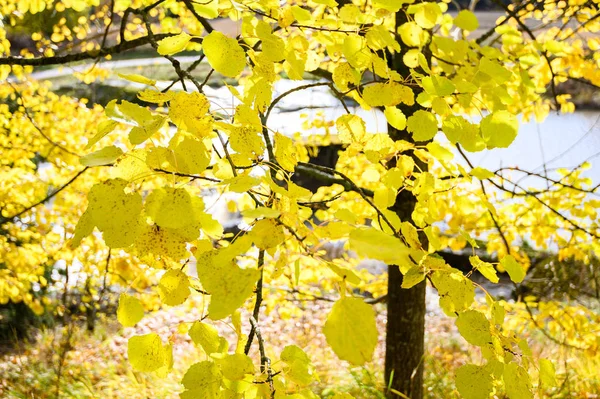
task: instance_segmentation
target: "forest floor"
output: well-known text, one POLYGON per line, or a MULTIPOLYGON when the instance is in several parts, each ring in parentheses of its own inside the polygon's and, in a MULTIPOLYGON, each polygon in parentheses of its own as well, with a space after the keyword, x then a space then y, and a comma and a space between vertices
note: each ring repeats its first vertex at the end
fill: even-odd
MULTIPOLYGON (((76 325, 69 332, 69 328, 40 331, 34 342, 20 344, 15 351, 0 357, 0 398, 57 398, 56 392, 60 386, 60 398, 176 398, 183 389, 179 382, 190 365, 206 359, 206 355, 194 345, 187 334, 187 328, 202 316, 203 303, 200 296, 178 307, 150 312, 136 327, 122 328, 113 316, 99 318, 95 332, 91 334, 76 325), (127 341, 130 336, 157 332, 165 342, 172 341, 174 350, 174 368, 166 378, 160 378, 152 373, 133 372, 127 361, 127 341), (70 335, 69 346, 64 345, 70 335)), ((277 371, 279 354, 285 346, 293 343, 303 348, 312 360, 320 379, 309 388, 321 397, 330 397, 336 392, 349 392, 357 398, 383 398, 383 377, 386 310, 383 304, 375 305, 379 335, 379 341, 373 360, 363 367, 351 367, 338 359, 329 347, 322 332, 322 326, 331 306, 330 302, 305 301, 290 307, 275 308, 260 320, 262 334, 267 344, 267 353, 273 360, 273 366, 277 371)), ((441 314, 436 306, 437 299, 432 294, 428 303, 429 310, 426 317, 426 337, 425 373, 426 399, 459 398, 454 387, 454 371, 467 362, 484 363, 480 352, 468 346, 458 334, 453 319, 441 314)), ((519 331, 520 336, 527 337, 534 355, 564 360, 565 368, 557 374, 562 385, 546 398, 597 398, 600 391, 600 382, 596 381, 590 389, 589 372, 592 376, 599 363, 577 363, 575 358, 578 354, 568 354, 544 338, 538 331, 519 331)), ((230 343, 230 351, 234 351, 237 339, 230 322, 222 321, 213 324, 230 343)), ((259 357, 256 344, 249 355, 259 357)))
MULTIPOLYGON (((68 351, 64 351, 68 329, 39 331, 35 342, 19 344, 17 350, 0 358, 0 398, 56 398, 58 373, 60 368, 60 389, 62 398, 176 398, 183 389, 179 382, 189 365, 206 359, 206 355, 194 345, 186 332, 191 323, 201 318, 202 304, 189 299, 187 304, 174 308, 164 309, 148 314, 136 327, 122 328, 113 316, 100 318, 94 334, 87 333, 83 327, 73 327, 68 351), (174 350, 174 368, 164 380, 150 373, 133 372, 127 361, 127 341, 131 336, 156 332, 163 338, 163 342, 172 341, 174 350)), ((338 391, 349 392, 357 398, 381 398, 384 355, 386 310, 383 304, 376 305, 379 340, 373 361, 362 367, 351 368, 346 362, 340 362, 327 344, 321 328, 332 304, 328 302, 305 301, 296 307, 276 308, 260 319, 262 334, 267 344, 268 355, 273 359, 273 367, 277 370, 279 354, 286 345, 295 344, 303 348, 312 360, 320 380, 310 388, 320 396, 327 397, 338 391)), ((427 317, 427 355, 426 362, 428 398, 456 398, 450 372, 468 361, 482 361, 478 354, 468 350, 465 342, 457 333, 453 320, 432 310, 427 317)), ((231 351, 235 350, 237 340, 233 327, 228 321, 213 323, 222 336, 228 339, 231 351)), ((254 344, 250 356, 258 357, 258 346, 254 344)))

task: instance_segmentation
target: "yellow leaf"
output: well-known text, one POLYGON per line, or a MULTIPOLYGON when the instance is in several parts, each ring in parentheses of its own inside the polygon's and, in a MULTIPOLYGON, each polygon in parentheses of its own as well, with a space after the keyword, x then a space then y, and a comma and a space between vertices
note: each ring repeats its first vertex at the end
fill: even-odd
POLYGON ((123 79, 128 80, 133 82, 151 86, 154 86, 156 83, 156 81, 137 74, 123 74, 119 73, 118 76, 123 79))
POLYGON ((521 283, 523 280, 526 274, 524 267, 516 261, 512 255, 508 255, 501 259, 501 265, 506 271, 509 275, 511 280, 516 283, 521 283))
POLYGON ((112 163, 123 154, 123 151, 119 148, 115 146, 109 146, 102 149, 84 156, 80 157, 80 163, 84 166, 90 167, 95 166, 107 165, 112 163))
POLYGON ((480 123, 482 136, 488 149, 499 148, 507 148, 513 142, 516 137, 518 132, 519 124, 516 116, 507 111, 496 111, 486 116, 480 123))
POLYGON ((125 294, 121 294, 119 298, 119 303, 117 311, 117 318, 120 323, 125 327, 132 327, 136 325, 142 319, 144 315, 144 309, 140 301, 135 297, 125 294))
POLYGON ((114 248, 122 248, 133 244, 140 232, 140 217, 142 205, 142 198, 140 194, 136 193, 128 194, 124 192, 127 182, 121 179, 111 179, 93 186, 88 195, 89 204, 88 209, 91 213, 94 224, 102 231, 104 240, 109 247, 114 248))
POLYGON ((442 124, 442 130, 450 142, 454 143, 458 143, 468 151, 473 152, 482 151, 485 147, 485 143, 480 135, 478 126, 467 121, 463 116, 452 115, 446 118, 445 118, 442 124))
POLYGON ((169 111, 169 117, 176 126, 180 128, 196 135, 201 138, 208 136, 212 133, 213 118, 209 113, 210 104, 206 97, 202 94, 197 92, 188 93, 184 92, 178 92, 170 102, 169 111))
POLYGON ((179 134, 173 137, 168 147, 172 148, 174 157, 169 159, 174 168, 181 173, 192 174, 199 174, 205 171, 209 165, 211 160, 211 149, 207 148, 204 142, 189 136, 179 134))
POLYGON ((483 313, 475 310, 468 310, 463 312, 459 313, 456 323, 459 332, 464 339, 472 345, 482 346, 492 342, 492 336, 490 330, 490 322, 483 313))
POLYGON ((166 38, 158 42, 158 48, 157 50, 160 55, 172 55, 180 52, 184 50, 192 38, 188 33, 182 32, 181 34, 174 36, 166 38))
POLYGON ((394 264, 406 266, 409 250, 398 238, 394 237, 373 228, 357 228, 351 232, 349 238, 350 248, 362 256, 383 261, 389 264, 394 264))
POLYGON ((129 141, 134 145, 138 145, 142 143, 156 133, 163 127, 166 122, 166 117, 159 115, 153 115, 150 120, 145 120, 138 126, 132 128, 129 134, 129 141))
POLYGON ((158 288, 161 300, 164 304, 171 306, 176 306, 184 303, 190 294, 190 285, 188 277, 183 271, 176 269, 171 269, 164 274, 159 281, 158 288))
POLYGON ((461 396, 465 399, 477 399, 488 398, 493 388, 493 378, 488 370, 485 367, 467 364, 460 367, 456 372, 456 386, 461 396))
MULTIPOLYGON (((415 22, 421 27, 425 29, 430 29, 440 22, 442 15, 442 11, 437 3, 421 3, 416 6, 415 18, 415 22)), ((408 12, 410 13, 410 7, 408 12)))
POLYGON ((274 149, 275 156, 281 167, 290 172, 294 171, 300 157, 298 150, 294 144, 292 139, 283 135, 279 133, 275 133, 274 142, 275 140, 275 151, 274 149))
POLYGON ((241 174, 237 176, 222 182, 229 185, 229 190, 233 192, 240 193, 244 193, 248 191, 252 188, 260 184, 260 179, 245 174, 241 174))
POLYGON ((347 91, 351 87, 355 87, 359 85, 360 81, 360 73, 355 69, 348 63, 343 62, 336 65, 334 70, 332 76, 333 81, 338 88, 343 91, 347 91))
POLYGON ((293 6, 292 7, 292 15, 293 13, 295 19, 300 22, 310 21, 312 18, 310 11, 306 10, 299 6, 295 5, 293 6))
POLYGON ((395 107, 385 107, 384 114, 388 123, 393 127, 398 130, 403 131, 406 127, 406 117, 401 110, 395 107))
POLYGON ((366 44, 366 39, 360 35, 350 34, 344 38, 342 51, 347 60, 350 65, 358 70, 363 70, 369 67, 371 63, 371 53, 366 44))
POLYGON ((74 234, 69 244, 70 248, 75 248, 79 246, 83 238, 89 236, 93 231, 95 224, 90 210, 88 209, 83 213, 78 222, 75 229, 74 234))
POLYGON ((338 133, 338 136, 341 142, 346 144, 359 143, 363 142, 366 135, 366 130, 365 123, 363 119, 356 115, 344 115, 339 117, 336 121, 336 125, 338 133))
POLYGON ((377 8, 385 9, 386 10, 394 13, 399 11, 403 4, 410 3, 411 3, 415 0, 404 1, 394 0, 373 0, 373 6, 377 8))
POLYGON ((216 71, 227 77, 235 77, 243 71, 246 65, 245 54, 242 48, 235 39, 229 38, 220 32, 215 30, 208 35, 203 39, 203 49, 209 63, 216 71))
POLYGON ((280 216, 281 212, 276 209, 265 207, 256 207, 258 208, 245 210, 241 212, 242 216, 249 218, 255 219, 262 218, 276 218, 280 216))
POLYGON ((88 142, 85 148, 86 150, 90 148, 108 134, 113 131, 118 124, 118 122, 111 120, 105 120, 99 124, 97 128, 97 132, 88 142))
POLYGON ((412 47, 420 47, 424 44, 425 34, 422 28, 414 22, 408 22, 403 24, 398 28, 398 32, 402 40, 407 46, 412 47))
POLYGON ((407 130, 412 133, 414 140, 418 142, 428 141, 434 138, 438 130, 436 117, 432 113, 422 110, 418 110, 407 119, 407 130))
POLYGON ((128 355, 129 361, 134 369, 144 372, 149 372, 157 370, 165 365, 168 359, 168 354, 166 348, 163 346, 161 338, 154 333, 144 335, 131 337, 128 342, 128 355))
POLYGON ((434 141, 427 144, 427 149, 430 154, 440 161, 449 161, 454 158, 454 154, 450 151, 442 146, 438 142, 434 141))
POLYGON ((299 347, 295 345, 289 345, 284 348, 280 356, 281 361, 285 363, 284 372, 287 377, 295 383, 301 386, 305 386, 310 384, 317 378, 314 367, 305 352, 299 347))
POLYGON ((539 359, 539 371, 540 383, 543 387, 547 388, 556 387, 557 385, 555 367, 551 360, 545 359, 539 359))
POLYGON ((159 104, 165 103, 172 100, 176 94, 170 91, 165 93, 155 90, 143 90, 136 95, 141 100, 145 102, 159 104))
POLYGON ((154 190, 148 197, 146 201, 146 212, 154 221, 159 227, 178 229, 194 222, 194 211, 191 196, 185 188, 177 188, 165 187, 163 188, 154 190))
POLYGON ((423 78, 421 83, 426 92, 434 96, 446 96, 450 95, 454 92, 455 88, 454 84, 448 79, 442 76, 431 75, 423 78))
POLYGON ((208 309, 211 320, 219 320, 224 318, 231 314, 237 309, 243 305, 246 300, 252 295, 255 284, 259 276, 258 270, 254 269, 242 269, 233 261, 227 261, 218 258, 219 251, 210 251, 196 256, 198 260, 197 264, 198 276, 205 290, 211 294, 211 301, 208 309))
POLYGON ((256 222, 251 233, 252 238, 255 244, 258 248, 268 250, 266 249, 274 248, 281 244, 285 239, 284 231, 282 226, 272 219, 263 219, 256 222))
POLYGON ((223 377, 219 368, 214 362, 208 361, 204 361, 195 364, 190 367, 185 374, 181 382, 186 389, 180 396, 181 399, 192 399, 196 398, 211 399, 218 399, 222 397, 220 390, 223 377))
POLYGON ((496 272, 494 266, 490 263, 482 261, 478 256, 470 256, 469 260, 472 266, 477 270, 485 277, 493 283, 498 283, 499 279, 496 272))
POLYGON ((494 177, 495 176, 492 172, 485 168, 479 167, 475 167, 468 173, 471 175, 481 180, 489 179, 494 177))
POLYGON ((461 10, 458 14, 454 19, 454 24, 461 29, 468 31, 475 31, 479 27, 479 23, 474 13, 468 10, 461 10))
POLYGON ((413 92, 409 87, 393 82, 387 83, 378 83, 367 86, 363 91, 363 100, 369 105, 373 107, 386 106, 391 107, 403 103, 410 105, 414 104, 414 96, 413 92))
POLYGON ((324 334, 328 343, 339 358, 347 361, 354 365, 362 365, 372 359, 373 353, 377 343, 378 336, 375 318, 375 314, 371 306, 367 304, 360 298, 345 297, 335 302, 328 316, 323 329, 324 334))
POLYGON ((503 379, 507 395, 511 399, 533 399, 532 386, 528 372, 524 368, 513 362, 512 362, 504 366, 503 379))
POLYGON ((431 274, 431 279, 433 284, 438 291, 439 297, 439 302, 440 306, 447 315, 453 317, 458 312, 467 308, 473 303, 475 296, 473 285, 460 271, 452 268, 443 270, 439 270, 431 274))
POLYGON ((248 374, 254 374, 255 370, 252 359, 243 353, 235 353, 219 358, 215 357, 215 363, 220 366, 224 377, 230 380, 242 380, 248 374))
POLYGON ((207 355, 214 353, 220 352, 222 340, 216 328, 211 325, 197 320, 190 329, 188 333, 193 342, 197 345, 200 345, 207 355))

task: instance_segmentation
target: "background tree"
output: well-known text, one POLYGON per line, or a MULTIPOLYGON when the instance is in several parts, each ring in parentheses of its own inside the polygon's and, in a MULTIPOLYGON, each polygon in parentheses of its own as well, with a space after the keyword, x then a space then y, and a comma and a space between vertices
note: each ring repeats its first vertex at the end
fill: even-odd
MULTIPOLYGON (((338 3, 332 0, 288 2, 282 7, 277 1, 213 1, 201 4, 190 1, 162 0, 155 2, 5 2, 2 12, 8 25, 19 26, 25 16, 51 9, 58 13, 89 11, 73 27, 71 18, 61 18, 53 28, 31 33, 37 50, 13 54, 3 29, 0 78, 14 77, 2 89, 14 103, 3 110, 8 159, 24 160, 31 176, 38 173, 35 156, 56 165, 56 172, 72 171, 73 178, 42 182, 36 193, 7 188, 1 212, 7 238, 18 236, 25 221, 38 236, 55 228, 56 221, 35 212, 81 212, 72 202, 49 210, 39 206, 73 185, 88 168, 100 170, 79 190, 88 192, 88 206, 75 228, 68 222, 56 243, 74 248, 97 227, 109 249, 124 249, 138 263, 167 269, 158 288, 165 305, 185 302, 191 288, 211 297, 208 315, 213 321, 231 316, 241 332, 238 309, 252 297, 249 333, 237 345, 245 350, 194 366, 183 382, 191 396, 201 389, 232 391, 232 383, 255 373, 248 355, 256 338, 259 349, 261 387, 267 396, 311 380, 296 368, 311 369, 300 348, 292 347, 280 355, 285 373, 274 372, 264 349, 269 338, 260 336, 260 312, 264 296, 278 297, 264 286, 281 283, 297 287, 300 269, 316 276, 330 276, 325 288, 336 287, 340 295, 324 328, 328 340, 338 357, 358 365, 370 359, 376 340, 371 312, 363 301, 352 297, 348 284, 366 288, 352 269, 352 261, 327 262, 320 251, 324 239, 347 239, 352 251, 390 264, 387 282, 388 320, 385 381, 390 396, 422 397, 422 369, 426 279, 438 290, 443 311, 457 319, 458 329, 469 343, 481 347, 487 361, 484 366, 467 365, 457 373, 457 387, 464 397, 484 397, 502 383, 509 397, 532 397, 526 342, 503 329, 503 309, 489 296, 487 315, 472 308, 474 289, 472 281, 435 254, 443 249, 461 250, 478 235, 487 235, 487 249, 516 284, 522 281, 530 261, 518 244, 519 237, 530 237, 540 245, 550 236, 560 243, 559 255, 589 262, 598 251, 597 202, 584 196, 597 191, 580 175, 582 167, 558 177, 540 173, 547 186, 543 191, 526 187, 507 173, 530 173, 519 169, 490 171, 472 166, 466 153, 509 146, 518 133, 518 117, 543 119, 552 108, 573 111, 568 95, 558 95, 557 85, 570 78, 598 86, 598 38, 587 34, 599 30, 597 2, 496 3, 506 12, 491 30, 469 40, 479 23, 469 10, 451 16, 446 3, 401 3, 383 0, 338 3), (98 65, 101 60, 148 44, 171 63, 181 83, 158 87, 152 76, 128 75, 121 77, 149 87, 138 93, 138 102, 110 101, 95 135, 86 134, 87 144, 69 127, 55 126, 49 116, 64 122, 96 119, 100 108, 84 109, 72 118, 56 117, 70 108, 48 108, 52 101, 81 106, 67 97, 56 98, 26 79, 33 67, 94 61, 77 76, 88 84, 107 75, 98 65), (347 113, 320 126, 334 126, 343 148, 335 169, 309 162, 301 141, 271 130, 269 119, 278 103, 290 95, 322 86, 330 89, 347 113), (200 193, 207 187, 242 195, 236 207, 252 226, 230 241, 223 241, 223 228, 206 211, 200 193), (236 103, 211 105, 203 94, 210 77, 237 79, 244 89, 230 88, 236 103), (386 135, 367 132, 364 121, 349 109, 354 106, 382 111, 389 125, 386 135), (274 84, 281 76, 301 81, 308 73, 317 79, 273 96, 274 84), (242 22, 236 38, 223 35, 210 21, 220 17, 242 22), (300 174, 325 183, 314 195, 293 182, 300 174), (467 165, 456 162, 447 147, 434 139, 439 128, 467 165), (190 257, 188 243, 198 264, 198 280, 181 271, 190 257), (175 55, 187 49, 198 59, 185 69, 175 55), (79 155, 99 142, 112 144, 79 158, 84 168, 72 169, 79 155), (209 376, 220 382, 208 388, 197 385, 209 376), (58 131, 49 135, 36 118, 58 131), (211 67, 201 75, 194 71, 206 62, 211 67), (18 150, 15 140, 26 140, 26 148, 18 150), (449 228, 440 233, 439 222, 446 220, 449 228), (493 200, 506 192, 512 201, 493 200), (26 122, 27 131, 11 127, 26 122), (52 163, 49 152, 61 153, 52 163)), ((134 369, 166 372, 171 350, 151 334, 131 339, 129 356, 134 369)), ((118 316, 125 326, 139 321, 139 305, 132 297, 122 297, 118 316)), ((492 282, 498 282, 494 265, 472 256, 471 266, 492 282)), ((41 277, 42 273, 14 262, 6 270, 41 277)), ((7 300, 27 300, 28 285, 18 292, 11 288, 7 300)), ((11 162, 5 169, 17 183, 26 176, 11 162)), ((373 277, 368 288, 377 294, 385 280, 373 277)), ((213 343, 197 339, 207 353, 218 352, 213 343)), ((552 369, 543 361, 539 366, 545 379, 552 369)), ((4 250, 15 252, 9 239, 4 250)), ((199 320, 196 329, 210 328, 199 320)))

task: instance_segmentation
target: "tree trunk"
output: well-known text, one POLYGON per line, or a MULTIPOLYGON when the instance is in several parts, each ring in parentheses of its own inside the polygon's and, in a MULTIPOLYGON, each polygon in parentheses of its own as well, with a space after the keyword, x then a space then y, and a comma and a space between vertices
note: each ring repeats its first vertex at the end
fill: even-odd
POLYGON ((426 285, 424 281, 410 289, 401 288, 403 278, 397 266, 390 266, 388 274, 388 304, 387 309, 388 313, 386 337, 385 383, 391 388, 386 395, 390 398, 398 399, 398 395, 393 391, 398 391, 412 399, 419 399, 423 397, 423 370, 425 299, 426 285))
MULTIPOLYGON (((403 277, 396 265, 390 265, 388 269, 387 323, 386 332, 385 383, 388 388, 386 395, 390 398, 398 399, 397 391, 412 399, 422 399, 423 395, 424 347, 424 335, 426 307, 425 303, 426 285, 425 281, 408 290, 401 287, 403 277)), ((394 211, 402 221, 412 221, 411 216, 417 201, 410 191, 404 189, 397 197, 394 205, 390 209, 394 211)), ((403 62, 403 56, 410 49, 402 45, 402 51, 395 54, 387 54, 389 67, 397 72, 404 78, 409 78, 410 71, 403 62)), ((414 142, 411 135, 406 130, 400 131, 388 125, 388 134, 394 141, 403 140, 414 142)), ((401 105, 397 106, 407 118, 423 107, 416 103, 412 106, 401 105)), ((396 15, 396 28, 408 21, 406 10, 402 9, 396 15)), ((415 162, 423 171, 427 171, 427 165, 422 162, 411 153, 415 162)), ((423 233, 421 240, 423 247, 427 248, 427 239, 423 233)), ((418 88, 414 87, 415 99, 418 93, 418 88)), ((392 161, 387 167, 396 166, 392 161)))
MULTIPOLYGON (((426 282, 424 281, 410 289, 401 288, 403 277, 397 265, 389 265, 388 271, 387 318, 386 337, 385 380, 386 386, 390 388, 387 392, 387 397, 397 399, 398 395, 394 391, 401 393, 412 399, 419 399, 423 398, 424 342, 424 331, 426 307, 425 299, 426 295, 426 282)), ((402 221, 410 221, 417 200, 408 190, 404 190, 396 197, 396 202, 392 208, 402 221)), ((425 248, 428 241, 424 235, 420 239, 425 248)))

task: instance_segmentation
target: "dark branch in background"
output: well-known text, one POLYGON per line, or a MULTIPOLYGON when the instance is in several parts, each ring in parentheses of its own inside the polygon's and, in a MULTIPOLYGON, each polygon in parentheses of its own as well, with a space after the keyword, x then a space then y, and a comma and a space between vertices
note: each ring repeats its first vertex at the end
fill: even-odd
MULTIPOLYGON (((150 43, 150 39, 147 35, 133 40, 124 42, 114 46, 101 49, 88 51, 60 56, 29 58, 16 57, 12 56, 6 57, 0 57, 0 65, 40 66, 58 65, 62 65, 74 62, 98 58, 119 53, 137 48, 150 43)), ((168 37, 175 36, 173 33, 155 34, 153 39, 158 41, 168 37)), ((193 39, 196 41, 200 39, 193 39)))
POLYGON ((329 171, 329 167, 327 171, 323 170, 324 167, 308 163, 300 162, 296 166, 295 173, 305 174, 318 180, 324 183, 331 184, 329 185, 337 184, 341 185, 345 190, 364 194, 370 197, 375 196, 372 190, 360 188, 354 184, 351 180, 337 177, 329 171))
POLYGON ((51 199, 62 191, 66 188, 71 184, 89 168, 87 167, 80 171, 75 175, 67 182, 65 184, 37 202, 10 216, 6 217, 0 217, 0 225, 1 225, 14 219, 19 217, 30 210, 42 204, 51 199))

